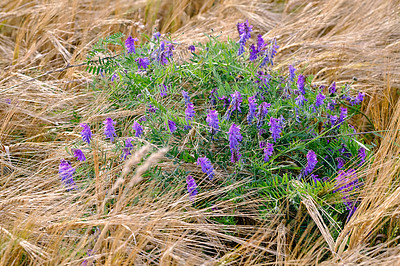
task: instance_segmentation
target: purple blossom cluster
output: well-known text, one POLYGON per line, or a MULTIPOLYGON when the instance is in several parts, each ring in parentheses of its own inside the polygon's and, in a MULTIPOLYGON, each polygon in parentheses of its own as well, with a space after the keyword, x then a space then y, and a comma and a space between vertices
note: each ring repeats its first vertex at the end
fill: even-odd
POLYGON ((353 191, 357 189, 359 185, 359 180, 356 173, 355 169, 350 169, 346 171, 341 170, 336 178, 336 188, 335 192, 339 192, 342 194, 342 198, 346 207, 349 212, 349 216, 350 218, 355 211, 356 209, 356 201, 352 200, 351 197, 353 191))
POLYGON ((76 183, 74 182, 73 175, 75 173, 76 169, 71 166, 69 161, 62 159, 60 162, 59 169, 59 173, 62 183, 64 184, 68 191, 73 190, 71 189, 76 189, 76 183))
POLYGON ((90 144, 90 143, 92 136, 92 135, 89 125, 85 123, 81 123, 80 125, 83 129, 81 133, 82 139, 85 142, 89 144, 90 144))
POLYGON ((111 142, 115 141, 114 140, 114 136, 117 136, 115 132, 114 124, 117 124, 110 118, 105 118, 107 119, 103 122, 104 126, 104 133, 106 136, 106 138, 110 139, 111 142))
POLYGON ((208 124, 210 128, 209 131, 210 131, 212 136, 214 136, 219 130, 219 125, 218 112, 215 110, 209 110, 208 114, 207 115, 206 121, 208 124))
POLYGON ((187 189, 189 193, 189 197, 190 201, 193 201, 195 196, 198 194, 197 187, 197 185, 193 177, 189 175, 186 178, 187 185, 187 189))
POLYGON ((125 47, 127 51, 128 54, 135 53, 136 53, 135 50, 135 42, 139 40, 136 38, 132 38, 134 37, 130 36, 126 39, 125 43, 125 47))
POLYGON ((235 91, 231 96, 232 99, 228 108, 225 114, 225 120, 229 120, 231 115, 233 111, 238 110, 236 111, 241 112, 240 105, 241 104, 243 100, 241 94, 237 91, 235 91))
POLYGON ((211 180, 213 179, 215 174, 214 173, 214 169, 212 165, 210 160, 206 157, 200 157, 199 159, 198 157, 197 163, 200 167, 201 165, 202 172, 206 174, 209 178, 211 180))
POLYGON ((232 124, 228 132, 227 133, 228 135, 231 153, 231 162, 234 163, 240 160, 241 155, 239 152, 239 142, 241 142, 243 138, 241 134, 240 133, 240 129, 237 125, 233 124, 232 124))

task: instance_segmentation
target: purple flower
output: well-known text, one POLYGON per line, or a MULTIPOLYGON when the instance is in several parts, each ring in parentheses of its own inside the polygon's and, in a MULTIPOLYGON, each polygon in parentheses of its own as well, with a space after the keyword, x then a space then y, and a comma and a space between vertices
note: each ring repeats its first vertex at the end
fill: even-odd
POLYGON ((275 143, 276 141, 276 140, 280 138, 280 135, 282 127, 279 124, 279 119, 278 119, 271 117, 269 122, 268 124, 270 127, 270 131, 274 140, 275 143))
POLYGON ((192 102, 190 102, 190 97, 188 93, 189 92, 187 92, 183 90, 182 91, 182 96, 184 97, 185 103, 186 105, 192 102))
POLYGON ((149 57, 146 57, 142 58, 138 58, 134 60, 138 63, 138 69, 143 68, 143 69, 147 69, 148 65, 149 67, 150 62, 148 58, 149 57))
POLYGON ((345 164, 345 160, 342 158, 339 157, 335 159, 338 161, 337 168, 339 169, 343 168, 344 164, 345 164))
POLYGON ((252 26, 248 24, 248 20, 247 20, 243 23, 239 23, 238 22, 237 27, 239 34, 240 38, 239 42, 240 46, 238 53, 238 57, 239 56, 244 52, 244 47, 247 41, 247 40, 251 38, 252 26))
POLYGON ((360 165, 365 162, 366 154, 366 149, 362 147, 358 150, 358 156, 360 160, 360 165))
POLYGON ((214 170, 212 165, 210 161, 207 157, 200 157, 199 159, 198 157, 197 164, 202 167, 202 172, 206 174, 209 178, 211 180, 213 179, 214 175, 214 170))
POLYGON ((194 45, 190 45, 188 48, 189 51, 193 53, 195 52, 195 46, 194 45))
POLYGON ((260 141, 259 144, 259 146, 262 150, 265 146, 266 148, 266 142, 264 141, 260 141))
POLYGON ((123 152, 124 154, 122 156, 124 160, 128 157, 127 156, 131 154, 130 152, 133 148, 133 144, 132 143, 133 139, 131 138, 127 138, 129 139, 126 139, 125 143, 125 147, 123 148, 123 152))
POLYGON ((73 151, 74 155, 75 158, 76 156, 77 160, 81 161, 85 161, 86 159, 85 155, 83 154, 82 150, 78 149, 74 149, 73 151))
POLYGON ((324 104, 324 99, 327 97, 320 92, 317 96, 316 99, 315 106, 318 107, 324 104))
POLYGON ((160 96, 163 97, 167 96, 167 86, 165 84, 161 84, 160 87, 160 96))
POLYGON ((302 75, 300 75, 299 74, 297 83, 298 89, 299 90, 301 94, 305 95, 305 92, 306 94, 304 87, 305 89, 305 77, 302 75))
POLYGON ((114 73, 111 78, 111 82, 115 82, 113 81, 118 77, 117 73, 114 72, 114 73))
POLYGON ((257 128, 259 129, 263 126, 264 122, 264 120, 268 112, 268 108, 272 105, 271 104, 264 102, 260 104, 257 114, 257 128))
POLYGON ((191 128, 191 121, 193 120, 195 113, 194 109, 194 105, 192 103, 188 103, 185 112, 185 117, 187 124, 185 127, 185 130, 187 130, 191 128))
POLYGON ((331 86, 329 88, 329 93, 331 94, 335 94, 336 92, 336 84, 334 81, 331 86))
POLYGON ((360 104, 363 100, 364 99, 365 93, 359 92, 357 96, 353 99, 352 97, 350 101, 350 102, 352 106, 355 105, 356 105, 360 104))
POLYGON ((249 60, 252 61, 256 60, 258 56, 259 55, 257 55, 259 51, 256 48, 254 44, 253 43, 250 47, 250 53, 249 60))
POLYGON ((350 213, 349 212, 349 217, 353 214, 356 208, 356 202, 351 200, 350 199, 350 198, 352 191, 358 188, 358 180, 356 172, 354 169, 349 169, 347 172, 343 170, 339 171, 339 175, 335 178, 336 180, 336 187, 337 189, 333 192, 339 192, 342 194, 342 198, 346 207, 346 208, 350 213))
POLYGON ((207 115, 206 121, 210 127, 210 131, 212 135, 214 135, 219 131, 219 127, 218 112, 215 110, 209 110, 208 114, 207 115))
POLYGON ((149 103, 148 110, 149 113, 154 113, 158 110, 160 110, 158 108, 153 106, 150 104, 149 103))
POLYGON ((260 129, 258 134, 261 136, 266 133, 266 130, 262 128, 260 129))
POLYGON ((272 65, 273 65, 273 59, 276 54, 277 54, 277 50, 279 47, 278 45, 277 47, 276 39, 272 39, 270 43, 270 47, 264 51, 264 56, 265 56, 262 63, 261 63, 260 67, 262 67, 269 63, 272 65))
POLYGON ((197 187, 197 185, 195 181, 192 176, 188 175, 186 179, 187 183, 187 189, 189 193, 189 197, 190 201, 193 201, 195 196, 198 194, 197 187))
POLYGON ((338 117, 335 115, 331 115, 330 117, 329 115, 331 127, 334 127, 336 124, 338 120, 338 117))
POLYGON ((135 131, 135 137, 140 137, 143 133, 143 129, 141 125, 136 121, 135 121, 132 127, 135 131))
POLYGON ((218 99, 224 102, 224 108, 225 108, 229 107, 230 103, 230 99, 228 97, 224 96, 220 97, 218 97, 218 99))
POLYGON ((268 45, 264 42, 264 39, 263 39, 261 34, 260 33, 257 37, 257 51, 259 51, 259 52, 264 48, 268 45))
POLYGON ((71 166, 69 162, 63 159, 60 161, 59 170, 59 176, 61 177, 61 181, 63 182, 67 189, 69 191, 73 189, 76 189, 76 185, 73 179, 73 174, 74 174, 76 170, 71 166))
POLYGON ((305 101, 309 101, 303 96, 305 95, 301 94, 296 98, 296 105, 300 107, 301 107, 303 106, 305 101))
POLYGON ((211 104, 214 108, 216 105, 216 101, 218 96, 217 89, 218 88, 215 88, 211 90, 210 95, 209 97, 211 101, 211 104))
POLYGON ((158 40, 161 35, 159 32, 157 32, 153 34, 153 38, 156 42, 158 40))
POLYGON ((336 103, 335 100, 331 100, 333 101, 329 102, 327 106, 329 110, 330 109, 332 111, 336 110, 335 109, 335 107, 336 103))
POLYGON ((242 101, 242 99, 241 94, 237 91, 236 91, 232 94, 231 95, 232 99, 230 104, 225 115, 225 119, 228 121, 229 120, 231 115, 233 111, 238 110, 236 111, 241 112, 240 105, 242 101))
POLYGON ((175 122, 171 120, 168 120, 168 124, 167 131, 169 130, 171 134, 176 131, 177 128, 175 122))
POLYGON ((83 129, 81 133, 82 139, 83 141, 88 143, 89 145, 90 143, 90 141, 92 137, 92 135, 89 125, 85 123, 80 123, 80 125, 83 129))
POLYGON ((232 124, 228 132, 227 132, 229 136, 230 149, 232 154, 231 161, 233 163, 237 162, 240 158, 241 156, 239 153, 239 142, 241 142, 243 138, 241 134, 240 133, 240 128, 238 127, 234 124, 232 124))
POLYGON ((104 133, 106 136, 107 139, 108 137, 111 141, 112 143, 114 140, 114 136, 117 136, 115 132, 114 124, 117 124, 110 118, 106 118, 106 120, 102 122, 105 126, 104 129, 104 133))
POLYGON ((273 153, 274 150, 273 145, 273 144, 268 142, 266 145, 266 148, 264 148, 264 161, 267 162, 269 161, 270 157, 273 153))
POLYGON ((255 96, 253 96, 248 98, 249 108, 249 112, 247 118, 248 123, 251 124, 256 114, 255 113, 257 108, 257 104, 256 101, 255 96))
POLYGON ((289 78, 291 82, 295 82, 294 81, 296 75, 295 74, 296 69, 291 65, 289 65, 289 78))
POLYGON ((317 160, 315 152, 312 150, 310 150, 307 154, 307 165, 304 171, 304 174, 307 175, 311 173, 314 169, 318 161, 317 160))
POLYGON ((338 120, 338 124, 339 122, 340 124, 343 123, 347 116, 347 108, 343 107, 340 108, 341 112, 338 120))
POLYGON ((126 40, 125 42, 125 46, 127 50, 128 54, 135 53, 135 46, 134 42, 139 40, 136 38, 132 38, 130 35, 126 40))

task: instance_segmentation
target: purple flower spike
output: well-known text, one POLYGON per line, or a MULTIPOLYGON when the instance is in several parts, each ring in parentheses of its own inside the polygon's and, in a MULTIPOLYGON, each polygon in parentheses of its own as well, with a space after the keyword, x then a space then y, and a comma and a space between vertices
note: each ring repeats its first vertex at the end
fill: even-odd
POLYGON ((336 84, 334 81, 331 86, 329 88, 329 93, 331 94, 335 94, 336 92, 336 84))
POLYGON ((90 144, 90 141, 92 137, 92 135, 89 125, 85 123, 81 123, 80 125, 83 129, 81 133, 82 139, 85 142, 89 144, 90 144))
POLYGON ((269 161, 270 157, 273 153, 274 150, 273 145, 273 144, 268 142, 266 145, 266 148, 264 148, 264 161, 267 162, 269 161))
POLYGON ((313 150, 310 150, 307 154, 307 165, 304 171, 305 175, 307 175, 311 173, 314 169, 318 161, 315 153, 313 150))
POLYGON ((60 161, 59 170, 59 175, 61 178, 62 184, 63 182, 67 189, 69 191, 73 189, 76 189, 76 185, 73 179, 73 174, 74 174, 76 170, 71 166, 69 162, 63 159, 60 161))
POLYGON ((335 100, 331 100, 333 101, 329 102, 327 106, 329 110, 330 109, 331 111, 335 111, 335 107, 336 103, 335 100))
POLYGON ((324 99, 327 97, 321 93, 319 93, 316 98, 315 106, 318 107, 324 104, 324 99))
POLYGON ((112 143, 114 140, 114 135, 115 137, 117 136, 115 132, 114 124, 117 124, 110 118, 106 118, 106 120, 102 122, 105 126, 104 129, 104 133, 106 136, 107 139, 108 137, 111 141, 112 143))
POLYGON ((280 137, 280 135, 282 127, 279 122, 281 120, 271 117, 269 122, 270 130, 275 143, 280 137))
POLYGON ((153 40, 157 41, 161 35, 161 33, 157 32, 153 34, 153 40))
POLYGON ((158 108, 153 106, 150 104, 149 104, 148 108, 148 112, 153 114, 158 110, 160 110, 158 108))
POLYGON ((185 127, 185 130, 187 130, 191 128, 191 120, 192 122, 195 114, 194 107, 195 106, 191 103, 188 103, 185 112, 185 117, 187 124, 185 127))
POLYGON ((363 100, 365 96, 365 93, 359 92, 357 96, 353 99, 350 100, 351 105, 357 105, 361 104, 361 103, 363 100))
POLYGON ((298 88, 301 94, 305 95, 306 91, 305 93, 305 77, 303 75, 299 75, 297 83, 298 88))
POLYGON ((240 128, 238 127, 234 124, 232 124, 232 125, 227 133, 228 133, 229 136, 230 148, 232 156, 231 157, 231 162, 233 163, 237 162, 240 158, 241 156, 239 153, 239 142, 241 142, 243 138, 241 134, 240 133, 240 128))
POLYGON ((195 46, 194 45, 190 45, 188 48, 189 51, 193 53, 195 52, 195 46))
POLYGON ((209 178, 211 180, 212 180, 215 174, 214 175, 214 170, 212 165, 210 161, 207 157, 200 157, 199 159, 198 157, 197 164, 202 167, 202 172, 206 174, 209 178))
POLYGON ((143 129, 141 125, 136 121, 135 121, 132 127, 135 131, 135 137, 140 137, 143 133, 143 129))
POLYGON ((347 108, 343 107, 340 108, 341 112, 338 120, 338 124, 339 122, 340 124, 344 122, 344 121, 347 117, 347 108))
POLYGON ((219 130, 219 125, 218 112, 215 110, 210 110, 207 115, 206 121, 210 127, 210 131, 212 135, 215 135, 219 130))
POLYGON ((301 94, 296 98, 296 104, 297 106, 302 107, 304 105, 305 101, 309 101, 303 96, 305 95, 301 94))
POLYGON ((188 175, 186 179, 187 183, 187 189, 189 193, 189 197, 190 201, 193 201, 195 197, 198 193, 197 189, 197 185, 195 181, 192 176, 188 175))
POLYGON ((163 97, 167 96, 167 86, 165 84, 161 84, 160 87, 160 96, 163 97))
POLYGON ((191 103, 190 100, 190 98, 189 93, 183 90, 182 91, 182 96, 184 97, 185 103, 186 105, 190 103, 191 103))
POLYGON ((260 67, 262 67, 269 63, 269 64, 273 65, 273 59, 276 54, 277 54, 277 50, 279 47, 278 45, 277 47, 276 39, 273 39, 270 43, 268 48, 264 51, 264 56, 265 56, 262 63, 261 62, 260 67))
POLYGON ((117 73, 114 72, 114 73, 111 78, 111 82, 114 82, 115 78, 116 80, 118 76, 117 73))
POLYGON ((125 46, 127 50, 128 54, 135 53, 135 46, 134 42, 139 40, 136 38, 132 38, 130 35, 126 40, 125 42, 125 46))
POLYGON ((366 149, 362 147, 361 147, 358 152, 358 156, 360 160, 360 165, 364 163, 365 162, 366 154, 366 149))
POLYGON ((215 108, 216 104, 216 101, 218 97, 217 88, 215 88, 211 90, 210 95, 209 97, 211 101, 211 105, 215 108))
POLYGON ((250 47, 250 53, 249 60, 252 61, 256 60, 258 56, 258 52, 259 52, 256 48, 254 44, 253 43, 250 47))
POLYGON ((129 152, 133 149, 133 145, 132 143, 133 139, 132 138, 128 138, 127 140, 126 138, 125 144, 125 148, 123 148, 123 152, 124 154, 122 156, 124 160, 128 157, 127 156, 131 155, 131 152, 129 152))
POLYGON ((264 102, 261 105, 260 103, 259 109, 257 113, 257 128, 260 129, 264 124, 264 120, 268 112, 268 108, 272 105, 271 104, 264 102))
POLYGON ((251 124, 256 114, 257 105, 256 101, 255 96, 253 96, 248 98, 249 108, 249 112, 247 118, 248 123, 251 124))
POLYGON ((339 169, 343 168, 344 164, 345 164, 345 160, 342 158, 339 157, 335 159, 338 161, 337 168, 339 169))
POLYGON ((291 82, 295 82, 294 81, 296 75, 295 73, 296 69, 291 65, 289 65, 289 78, 291 82))
POLYGON ((170 131, 171 134, 175 132, 177 128, 176 125, 176 123, 174 121, 170 120, 168 120, 168 126, 167 131, 170 131))
POLYGON ((251 38, 252 26, 248 24, 248 20, 246 20, 246 22, 237 24, 237 28, 239 33, 240 38, 239 42, 240 46, 238 53, 238 57, 239 56, 244 52, 244 47, 247 41, 247 40, 251 38))
POLYGON ((357 189, 359 185, 357 175, 355 170, 354 169, 350 169, 346 172, 342 170, 341 170, 336 178, 336 184, 337 190, 336 188, 335 192, 341 192, 343 200, 347 210, 349 211, 349 217, 353 214, 356 209, 356 202, 349 199, 353 190, 357 189))
POLYGON ((232 94, 231 95, 232 99, 230 104, 225 115, 225 119, 228 121, 229 120, 231 115, 233 111, 238 110, 236 111, 241 112, 240 105, 242 101, 242 99, 241 94, 237 91, 236 91, 232 94))
POLYGON ((143 69, 147 69, 147 68, 150 64, 150 62, 148 58, 146 57, 142 58, 138 58, 134 60, 138 63, 138 69, 143 68, 143 69))
POLYGON ((85 155, 83 154, 82 150, 78 149, 74 149, 73 151, 74 155, 75 158, 76 156, 77 160, 81 161, 85 161, 86 159, 85 155))

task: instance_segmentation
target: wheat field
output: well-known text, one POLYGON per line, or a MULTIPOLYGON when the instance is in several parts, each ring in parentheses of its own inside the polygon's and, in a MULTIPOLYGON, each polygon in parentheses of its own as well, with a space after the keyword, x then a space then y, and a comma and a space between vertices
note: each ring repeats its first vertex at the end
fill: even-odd
MULTIPOLYGON (((150 264, 173 265, 303 265, 318 264, 322 257, 325 265, 379 265, 396 264, 400 259, 399 237, 400 197, 399 176, 400 132, 400 0, 275 1, 259 0, 140 0, 133 1, 83 0, 1 0, 0 5, 0 256, 0 265, 92 265, 145 265, 150 264), (152 151, 148 145, 137 151, 124 166, 115 166, 111 172, 103 173, 96 170, 96 182, 87 189, 68 193, 59 185, 58 164, 65 154, 65 146, 79 136, 79 126, 70 126, 77 112, 85 122, 102 121, 105 117, 105 111, 110 105, 105 94, 91 90, 92 77, 83 66, 69 67, 83 62, 91 46, 100 38, 116 32, 137 36, 157 30, 164 34, 170 32, 180 43, 189 44, 194 40, 202 42, 212 33, 219 33, 222 39, 236 39, 236 23, 247 19, 254 25, 254 31, 268 37, 276 37, 280 47, 274 68, 285 71, 288 64, 294 64, 309 74, 314 74, 314 84, 328 85, 335 80, 339 84, 352 83, 354 88, 368 95, 361 108, 366 116, 353 122, 358 130, 379 132, 368 137, 378 143, 374 160, 362 176, 366 183, 360 195, 360 207, 334 240, 320 216, 318 205, 310 199, 303 199, 305 214, 299 212, 298 223, 287 224, 277 215, 261 221, 255 219, 258 201, 244 202, 239 206, 231 201, 222 202, 216 215, 245 217, 255 221, 253 225, 225 226, 211 221, 208 209, 197 209, 173 191, 166 193, 156 201, 150 196, 157 183, 149 183, 145 186, 136 186, 144 172, 152 165, 157 164, 165 168, 172 167, 171 162, 163 159, 166 150, 152 151), (123 178, 134 168, 136 182, 119 194, 117 207, 106 216, 94 211, 103 207, 110 199, 103 188, 112 186, 113 175, 121 173, 123 178), (306 215, 313 219, 301 237, 295 234, 306 215), (125 204, 137 196, 141 200, 135 205, 125 204), (146 157, 146 162, 137 168, 138 161, 146 157), (291 244, 296 235, 297 244, 291 244)), ((113 111, 112 117, 124 118, 143 113, 142 109, 122 110, 113 111)), ((212 192, 217 194, 241 184, 217 188, 212 192)), ((93 154, 95 166, 98 154, 93 154)))

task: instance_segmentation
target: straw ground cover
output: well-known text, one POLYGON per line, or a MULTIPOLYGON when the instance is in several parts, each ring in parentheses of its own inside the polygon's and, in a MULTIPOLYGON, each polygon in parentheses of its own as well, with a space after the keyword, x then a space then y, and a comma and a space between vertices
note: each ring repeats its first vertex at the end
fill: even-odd
MULTIPOLYGON (((202 262, 221 263, 293 263, 308 264, 323 260, 328 262, 387 263, 397 260, 398 210, 398 169, 400 109, 398 102, 399 60, 398 1, 343 1, 315 2, 209 1, 140 1, 133 4, 102 1, 48 2, 6 1, 1 4, 1 121, 1 235, 1 264, 38 263, 61 264, 67 263, 78 264, 86 260, 104 264, 141 263, 198 264, 202 262), (163 33, 172 31, 175 39, 188 45, 194 40, 205 42, 207 38, 203 33, 222 33, 221 38, 237 38, 235 24, 248 18, 257 33, 265 33, 264 38, 277 37, 280 48, 275 61, 274 69, 285 71, 290 63, 307 75, 314 74, 313 84, 321 85, 352 83, 355 89, 366 93, 367 97, 360 108, 367 116, 358 116, 353 123, 359 132, 374 132, 366 135, 368 143, 376 143, 374 162, 361 174, 365 184, 359 196, 360 204, 356 212, 335 237, 331 237, 331 225, 322 219, 323 213, 318 203, 309 198, 303 198, 295 221, 290 223, 283 219, 285 212, 259 220, 257 210, 263 202, 247 195, 248 201, 225 200, 221 202, 214 216, 245 219, 252 222, 232 225, 220 223, 210 218, 211 206, 196 208, 179 193, 168 189, 156 200, 152 193, 161 187, 157 180, 119 192, 116 199, 105 188, 111 188, 124 171, 124 164, 110 164, 106 173, 101 170, 102 153, 96 151, 108 148, 101 140, 101 122, 106 118, 130 120, 143 114, 145 109, 114 108, 107 95, 90 89, 92 78, 82 67, 55 71, 68 65, 81 63, 94 43, 100 38, 119 31, 140 37, 137 31, 152 33, 154 25, 163 33), (97 124, 94 146, 100 148, 92 150, 94 183, 90 183, 84 190, 68 192, 62 187, 57 173, 59 161, 67 156, 65 149, 81 137, 78 121, 97 124), (100 215, 98 210, 114 201, 119 203, 106 215, 100 215), (29 79, 51 71, 39 79, 29 79), (306 228, 302 228, 303 220, 309 221, 306 228), (126 204, 138 198, 136 205, 126 204)), ((133 168, 139 180, 145 171, 135 167, 142 157, 150 164, 172 170, 176 166, 154 149, 144 148, 134 152, 125 169, 133 168), (149 152, 156 154, 148 158, 149 152)), ((217 195, 234 190, 248 181, 244 180, 229 186, 215 188, 209 193, 217 195)), ((182 165, 189 171, 199 171, 195 164, 182 165)), ((177 52, 183 62, 189 54, 177 52)), ((109 151, 108 156, 117 159, 120 155, 109 151)), ((184 188, 186 181, 182 177, 182 183, 173 186, 184 188)))

